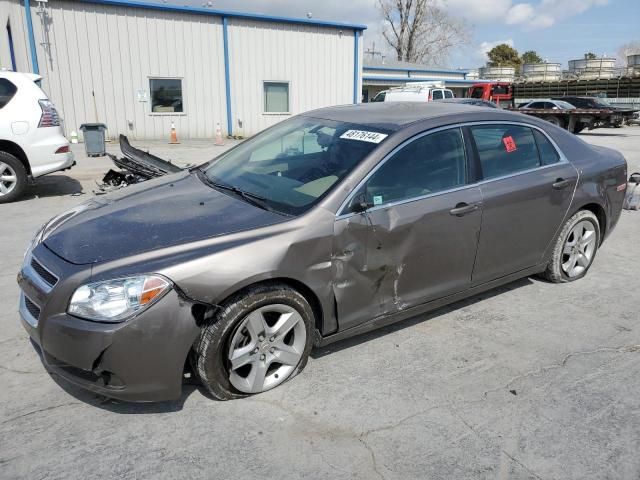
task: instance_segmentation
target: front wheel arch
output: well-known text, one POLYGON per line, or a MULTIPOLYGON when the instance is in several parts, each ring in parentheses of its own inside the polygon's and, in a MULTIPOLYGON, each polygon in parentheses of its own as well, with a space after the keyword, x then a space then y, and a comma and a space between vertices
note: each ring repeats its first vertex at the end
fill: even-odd
POLYGON ((259 280, 236 289, 227 294, 223 299, 215 303, 219 305, 223 305, 229 302, 232 298, 246 293, 260 286, 268 286, 276 284, 281 285, 285 285, 297 291, 302 295, 312 308, 314 315, 315 326, 317 331, 321 333, 324 316, 324 311, 319 298, 315 292, 303 282, 289 277, 275 277, 273 278, 259 280))

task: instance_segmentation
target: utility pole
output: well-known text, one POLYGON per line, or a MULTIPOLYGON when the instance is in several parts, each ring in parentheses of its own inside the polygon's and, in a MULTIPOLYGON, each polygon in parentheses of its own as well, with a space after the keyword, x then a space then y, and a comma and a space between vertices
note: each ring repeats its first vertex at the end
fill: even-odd
POLYGON ((372 47, 367 49, 364 53, 366 54, 364 55, 370 55, 372 60, 374 59, 376 55, 380 55, 383 59, 382 52, 378 51, 376 51, 375 46, 375 42, 373 42, 372 47))

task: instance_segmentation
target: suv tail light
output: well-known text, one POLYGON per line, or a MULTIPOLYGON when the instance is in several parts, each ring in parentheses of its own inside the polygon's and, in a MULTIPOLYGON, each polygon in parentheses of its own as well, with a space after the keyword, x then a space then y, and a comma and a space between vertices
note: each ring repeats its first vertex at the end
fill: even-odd
POLYGON ((42 113, 38 127, 38 128, 47 127, 55 127, 60 126, 60 122, 58 113, 54 106, 52 102, 46 99, 42 99, 38 101, 42 111, 42 113))

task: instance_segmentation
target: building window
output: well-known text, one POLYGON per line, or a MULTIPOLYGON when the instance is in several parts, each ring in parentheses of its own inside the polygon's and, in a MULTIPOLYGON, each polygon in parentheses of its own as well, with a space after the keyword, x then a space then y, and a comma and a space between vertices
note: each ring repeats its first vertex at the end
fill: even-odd
POLYGON ((151 106, 151 113, 183 113, 183 94, 182 79, 170 78, 150 78, 151 106))
POLYGON ((289 113, 289 82, 264 82, 264 113, 289 113))

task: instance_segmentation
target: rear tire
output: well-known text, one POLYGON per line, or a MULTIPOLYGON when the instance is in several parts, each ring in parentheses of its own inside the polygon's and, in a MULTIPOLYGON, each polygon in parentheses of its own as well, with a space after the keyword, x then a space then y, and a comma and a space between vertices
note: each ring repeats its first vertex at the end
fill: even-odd
POLYGON ((573 133, 577 135, 578 134, 585 129, 585 124, 581 122, 578 122, 574 127, 573 133))
POLYGON ((27 173, 25 167, 19 159, 13 155, 6 152, 0 151, 0 204, 12 202, 21 196, 27 185, 27 173))
POLYGON ((267 284, 255 286, 233 297, 224 304, 211 325, 205 326, 195 347, 194 359, 195 368, 202 384, 211 396, 219 400, 230 400, 244 397, 274 388, 294 377, 305 367, 313 344, 314 328, 314 313, 308 302, 299 292, 284 284, 267 284))
POLYGON ((560 128, 565 128, 564 122, 563 119, 559 118, 555 116, 545 116, 547 117, 543 117, 543 119, 552 124, 560 128))
POLYGON ((601 233, 599 222, 595 214, 587 210, 580 210, 565 223, 555 243, 551 259, 546 269, 540 276, 554 283, 564 283, 578 280, 586 275, 594 260, 599 246, 601 233))

